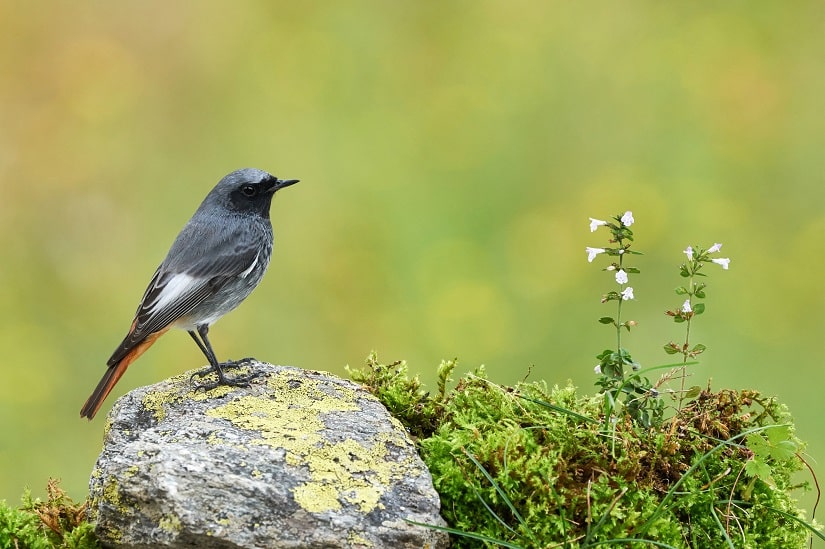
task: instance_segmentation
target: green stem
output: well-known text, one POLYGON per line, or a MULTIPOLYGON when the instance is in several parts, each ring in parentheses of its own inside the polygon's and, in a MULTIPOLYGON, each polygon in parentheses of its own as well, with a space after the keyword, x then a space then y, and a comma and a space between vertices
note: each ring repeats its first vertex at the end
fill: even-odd
MULTIPOLYGON (((688 301, 690 305, 691 311, 686 321, 686 333, 685 340, 682 352, 683 356, 683 364, 687 364, 689 350, 688 352, 691 325, 693 304, 692 299, 695 291, 694 280, 695 269, 691 266, 688 289, 688 301)), ((678 409, 681 410, 683 405, 685 390, 686 366, 683 365, 680 380, 679 404, 678 409)))
MULTIPOLYGON (((621 339, 622 335, 621 326, 622 326, 621 319, 621 312, 622 308, 623 298, 620 297, 618 301, 617 312, 616 328, 617 332, 617 354, 621 355, 621 339)), ((617 272, 622 270, 623 261, 624 253, 619 256, 619 264, 617 272)), ((621 364, 622 380, 624 380, 624 373, 623 366, 621 364)), ((621 248, 621 241, 619 241, 619 245, 621 248)))

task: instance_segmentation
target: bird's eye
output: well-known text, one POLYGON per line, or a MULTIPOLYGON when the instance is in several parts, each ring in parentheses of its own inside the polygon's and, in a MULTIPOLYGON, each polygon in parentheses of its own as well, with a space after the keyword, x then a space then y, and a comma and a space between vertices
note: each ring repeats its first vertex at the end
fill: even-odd
POLYGON ((241 188, 241 192, 244 196, 248 197, 252 197, 256 195, 257 194, 257 190, 255 186, 251 185, 246 185, 242 187, 241 188))

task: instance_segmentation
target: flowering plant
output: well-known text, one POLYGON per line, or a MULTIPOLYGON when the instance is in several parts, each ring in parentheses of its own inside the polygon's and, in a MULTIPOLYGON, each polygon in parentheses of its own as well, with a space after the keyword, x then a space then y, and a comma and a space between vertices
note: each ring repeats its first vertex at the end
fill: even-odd
POLYGON ((637 323, 633 320, 622 320, 623 303, 635 299, 634 289, 629 284, 629 275, 640 274, 640 269, 628 265, 624 259, 630 255, 642 255, 639 251, 632 250, 633 233, 630 228, 635 221, 631 210, 606 221, 590 218, 590 229, 592 233, 605 226, 611 233, 608 247, 600 248, 587 247, 588 261, 592 262, 598 256, 602 254, 615 258, 604 270, 613 273, 618 289, 609 291, 601 297, 601 303, 616 302, 616 317, 605 316, 598 319, 601 324, 613 326, 616 333, 616 346, 597 355, 598 362, 594 369, 599 378, 597 382, 605 399, 604 403, 605 421, 615 421, 617 409, 623 405, 633 420, 643 426, 648 427, 661 420, 663 406, 660 400, 651 397, 657 396, 649 379, 639 375, 640 366, 622 344, 623 330, 630 331, 637 323), (627 367, 633 372, 628 374, 627 367))
MULTIPOLYGON (((701 344, 690 345, 691 320, 705 310, 706 284, 697 280, 707 275, 701 271, 705 263, 716 263, 727 271, 731 259, 711 257, 721 250, 722 244, 717 243, 706 249, 688 246, 684 252, 688 260, 680 266, 680 275, 688 280, 688 284, 676 288, 675 293, 686 298, 681 307, 665 312, 678 323, 686 323, 686 333, 684 342, 680 344, 669 342, 663 348, 669 354, 683 354, 683 360, 681 364, 664 375, 655 383, 644 377, 639 365, 622 344, 623 329, 629 332, 636 324, 635 320, 622 320, 622 304, 635 298, 634 289, 629 284, 629 274, 640 274, 640 269, 626 265, 625 256, 641 253, 631 249, 633 242, 633 233, 630 227, 636 222, 630 210, 607 221, 590 218, 590 229, 593 233, 603 226, 610 231, 609 246, 603 248, 585 247, 589 263, 602 254, 615 258, 604 270, 613 273, 615 281, 619 288, 602 295, 601 303, 616 301, 616 317, 606 316, 599 318, 600 323, 614 327, 616 331, 616 345, 614 349, 606 349, 596 357, 599 361, 593 370, 600 377, 596 383, 604 397, 605 421, 616 422, 618 409, 623 406, 628 414, 638 426, 651 427, 662 423, 665 405, 660 398, 659 387, 677 376, 682 380, 678 396, 680 410, 685 399, 697 396, 702 388, 696 387, 685 390, 686 368, 690 360, 694 359, 707 348, 701 344)), ((652 368, 659 369, 671 365, 652 368)))
POLYGON ((706 346, 700 343, 691 346, 690 341, 692 319, 705 312, 705 305, 703 301, 706 297, 706 282, 697 282, 698 278, 708 276, 701 271, 705 263, 712 263, 720 265, 724 270, 729 270, 730 258, 716 258, 710 256, 720 251, 722 244, 716 243, 706 249, 696 246, 687 246, 683 253, 687 256, 687 261, 680 266, 680 276, 688 279, 687 285, 676 287, 675 294, 686 297, 681 307, 666 311, 665 314, 673 318, 675 323, 685 323, 685 335, 684 342, 680 344, 671 341, 664 345, 664 351, 670 355, 681 354, 683 358, 683 363, 680 369, 681 388, 678 393, 679 406, 680 410, 685 398, 692 398, 698 395, 701 389, 698 385, 685 390, 685 381, 687 374, 685 369, 689 359, 693 359, 706 350, 706 346))

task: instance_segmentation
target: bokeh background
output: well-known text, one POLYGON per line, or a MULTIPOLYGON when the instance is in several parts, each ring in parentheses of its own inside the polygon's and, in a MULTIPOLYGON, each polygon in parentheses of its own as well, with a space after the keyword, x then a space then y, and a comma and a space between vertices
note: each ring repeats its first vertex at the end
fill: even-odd
MULTIPOLYGON (((825 193, 825 16, 819 2, 632 3, 495 1, 401 2, 30 2, 1 0, 0 10, 0 498, 15 503, 26 486, 42 496, 48 476, 60 477, 72 496, 83 499, 112 397, 94 423, 79 420, 78 412, 126 330, 145 286, 177 232, 221 175, 242 166, 258 167, 303 182, 279 194, 272 207, 277 249, 269 273, 251 300, 214 327, 212 340, 221 358, 246 356, 340 374, 375 348, 386 361, 404 358, 428 382, 441 358, 459 357, 461 371, 485 364, 492 380, 513 384, 532 368, 531 377, 593 390, 595 355, 613 343, 612 332, 595 321, 614 310, 598 299, 615 286, 602 258, 588 265, 584 247, 606 245, 606 232, 589 233, 587 220, 633 210, 641 274, 631 278, 637 299, 624 309, 640 325, 624 342, 646 367, 671 361, 660 346, 683 332, 662 314, 683 301, 673 293, 685 245, 721 242, 731 270, 709 266, 707 312, 694 326, 694 340, 709 346, 690 382, 720 388, 754 388, 781 398, 791 409, 820 476, 825 453, 822 425, 825 193)), ((161 339, 122 379, 113 396, 205 363, 186 333, 176 332, 161 339)))

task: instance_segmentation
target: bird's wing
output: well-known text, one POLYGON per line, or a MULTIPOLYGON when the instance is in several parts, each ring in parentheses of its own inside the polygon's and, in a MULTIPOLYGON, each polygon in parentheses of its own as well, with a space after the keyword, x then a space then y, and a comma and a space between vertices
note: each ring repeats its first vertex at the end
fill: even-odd
POLYGON ((213 224, 204 226, 190 221, 175 241, 167 257, 156 271, 136 312, 130 331, 109 360, 110 364, 116 363, 134 347, 151 334, 162 330, 190 312, 206 299, 221 289, 226 282, 251 271, 259 259, 261 248, 260 241, 250 231, 213 224))

